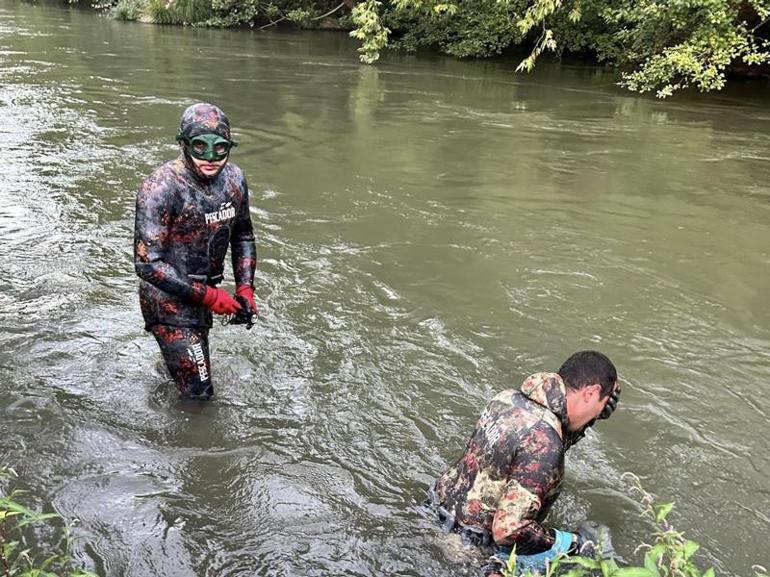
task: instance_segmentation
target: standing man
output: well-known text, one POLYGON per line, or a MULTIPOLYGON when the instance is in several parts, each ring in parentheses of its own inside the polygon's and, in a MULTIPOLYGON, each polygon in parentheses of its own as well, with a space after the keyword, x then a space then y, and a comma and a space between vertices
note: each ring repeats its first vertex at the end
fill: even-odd
POLYGON ((181 398, 207 400, 213 395, 208 336, 212 323, 212 314, 245 316, 249 319, 257 313, 253 284, 256 262, 254 235, 250 217, 247 184, 241 169, 229 161, 230 150, 237 144, 232 140, 229 120, 222 110, 213 104, 199 103, 187 108, 182 115, 177 139, 180 149, 180 156, 156 169, 144 182, 137 195, 134 240, 135 271, 140 278, 139 297, 145 328, 155 336, 169 371, 177 386, 181 398), (223 281, 224 263, 228 245, 231 249, 232 266, 236 287, 234 297, 217 285, 223 281))
POLYGON ((492 399, 483 412, 461 458, 441 476, 429 492, 429 505, 437 514, 444 530, 460 533, 463 541, 478 546, 492 546, 498 559, 506 561, 515 546, 517 573, 529 570, 543 572, 546 564, 562 553, 594 554, 588 542, 603 541, 604 553, 611 551, 608 532, 592 524, 582 524, 576 533, 543 527, 542 523, 560 492, 564 471, 564 456, 567 449, 584 435, 585 430, 598 419, 607 419, 616 408, 620 394, 615 366, 604 354, 594 351, 580 351, 568 358, 556 373, 537 373, 526 379, 519 390, 511 389, 501 392, 492 399))

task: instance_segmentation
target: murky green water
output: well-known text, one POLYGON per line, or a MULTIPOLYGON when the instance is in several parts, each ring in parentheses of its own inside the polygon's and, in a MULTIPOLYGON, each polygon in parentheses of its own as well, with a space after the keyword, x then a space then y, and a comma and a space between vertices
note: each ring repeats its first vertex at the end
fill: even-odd
POLYGON ((425 488, 459 452, 486 399, 538 370, 554 370, 575 349, 597 348, 612 356, 626 381, 621 411, 570 454, 567 486, 553 520, 569 527, 585 516, 610 524, 626 557, 649 532, 620 474, 632 470, 662 499, 678 501, 672 521, 709 552, 704 559, 724 575, 749 575, 752 562, 768 563, 770 320, 770 86, 744 84, 719 95, 659 102, 622 93, 606 73, 588 68, 540 66, 532 76, 512 76, 510 63, 388 56, 376 68, 357 64, 352 43, 339 34, 193 30, 116 22, 79 11, 0 0, 0 462, 16 467, 41 506, 77 519, 78 557, 106 576, 280 576, 473 575, 472 564, 440 535, 419 507, 425 488), (153 167, 174 155, 173 138, 181 109, 199 99, 212 99, 228 111, 241 144, 233 157, 249 177, 261 265, 256 284, 263 314, 255 330, 215 326, 212 336, 218 399, 198 414, 180 411, 158 364, 155 342, 142 331, 131 252, 134 192, 153 167))

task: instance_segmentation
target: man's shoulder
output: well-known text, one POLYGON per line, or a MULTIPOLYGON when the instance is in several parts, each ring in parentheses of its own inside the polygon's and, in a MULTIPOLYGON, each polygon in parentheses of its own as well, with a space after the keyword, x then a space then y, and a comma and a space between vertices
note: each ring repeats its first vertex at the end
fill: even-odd
POLYGON ((540 443, 552 444, 561 446, 561 425, 557 417, 547 408, 527 396, 517 389, 509 389, 500 392, 492 398, 482 414, 482 421, 489 420, 497 421, 502 428, 509 432, 516 431, 516 437, 520 441, 529 436, 534 435, 538 436, 540 443))
POLYGON ((496 403, 500 403, 508 405, 512 405, 516 396, 520 394, 519 390, 512 388, 500 391, 490 400, 489 404, 496 403))
POLYGON ((154 169, 153 172, 144 179, 142 187, 145 190, 162 190, 176 187, 183 181, 183 177, 182 173, 183 165, 179 159, 175 159, 166 162, 154 169))
POLYGON ((552 413, 545 411, 543 415, 530 429, 528 433, 538 437, 542 443, 545 443, 563 448, 562 432, 560 424, 552 413))
POLYGON ((152 174, 170 174, 177 175, 182 173, 185 168, 185 164, 180 157, 176 157, 167 161, 163 163, 154 170, 152 174))
POLYGON ((223 169, 223 173, 229 178, 240 181, 244 179, 244 174, 241 168, 236 164, 230 161, 229 160, 223 169))

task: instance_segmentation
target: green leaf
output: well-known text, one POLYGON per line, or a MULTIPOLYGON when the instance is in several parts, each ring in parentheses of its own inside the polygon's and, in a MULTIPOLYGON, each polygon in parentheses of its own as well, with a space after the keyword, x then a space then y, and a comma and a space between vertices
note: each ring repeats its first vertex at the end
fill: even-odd
POLYGON ((657 523, 663 522, 674 507, 673 501, 668 503, 662 503, 655 506, 655 519, 657 523))
POLYGON ((7 541, 2 544, 2 556, 6 558, 10 557, 11 553, 13 553, 19 545, 18 541, 7 541))
POLYGON ((688 559, 699 549, 700 545, 695 541, 687 540, 683 545, 684 559, 688 559))
POLYGON ((582 18, 582 14, 581 10, 579 6, 574 6, 570 11, 568 15, 568 19, 573 23, 577 23, 582 18))
POLYGON ((654 572, 657 576, 659 573, 657 563, 662 554, 666 547, 662 544, 659 544, 654 547, 648 551, 645 555, 644 560, 644 567, 649 571, 654 572))
POLYGON ((42 521, 53 518, 57 518, 60 517, 56 514, 50 513, 45 514, 33 515, 25 518, 16 525, 15 528, 18 529, 31 524, 35 524, 42 521))
POLYGON ((19 514, 26 516, 34 516, 34 512, 11 500, 3 499, 2 505, 9 510, 14 511, 19 514))
POLYGON ((59 559, 59 555, 53 555, 46 559, 40 564, 40 569, 45 570, 55 562, 59 559))
POLYGON ((618 570, 618 566, 614 559, 610 558, 611 559, 601 560, 600 565, 602 573, 602 577, 611 577, 618 570))
POLYGON ((434 5, 433 10, 435 14, 441 14, 445 13, 449 15, 454 15, 457 11, 457 6, 452 3, 441 3, 434 5))

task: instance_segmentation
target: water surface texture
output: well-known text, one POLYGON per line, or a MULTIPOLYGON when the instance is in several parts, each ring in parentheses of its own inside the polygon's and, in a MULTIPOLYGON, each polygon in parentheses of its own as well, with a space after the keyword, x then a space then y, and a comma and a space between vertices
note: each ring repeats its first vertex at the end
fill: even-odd
POLYGON ((750 575, 752 563, 769 563, 770 491, 768 382, 770 378, 770 90, 765 83, 742 84, 721 94, 681 96, 662 102, 622 92, 608 72, 586 67, 540 65, 530 77, 512 74, 513 62, 460 61, 434 56, 387 55, 377 66, 360 65, 345 34, 200 30, 117 22, 81 10, 0 0, 0 460, 18 469, 37 506, 75 520, 76 557, 103 575, 116 577, 379 576, 471 576, 479 559, 440 533, 419 506, 427 486, 458 455, 487 398, 538 370, 555 370, 575 349, 598 348, 614 359, 625 381, 621 409, 570 453, 565 491, 550 521, 571 528, 586 516, 612 526, 618 548, 627 558, 651 530, 622 475, 631 470, 663 501, 676 500, 673 523, 704 547, 700 562, 713 564, 721 575, 750 575), (217 399, 197 412, 180 408, 140 317, 132 258, 134 195, 144 176, 176 153, 173 138, 183 107, 210 98, 227 110, 240 144, 232 156, 248 176, 260 263, 256 284, 262 316, 254 330, 216 325, 211 334, 217 399))

